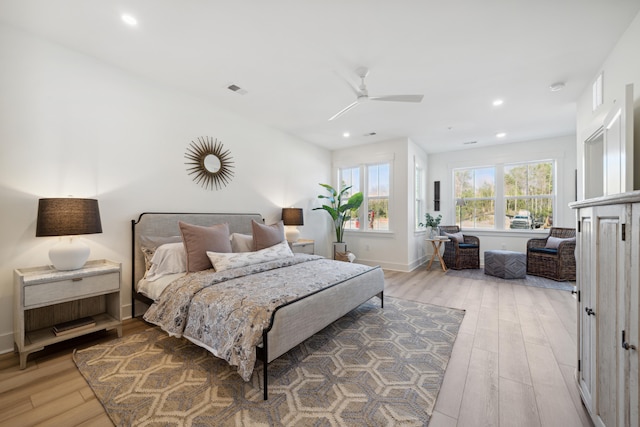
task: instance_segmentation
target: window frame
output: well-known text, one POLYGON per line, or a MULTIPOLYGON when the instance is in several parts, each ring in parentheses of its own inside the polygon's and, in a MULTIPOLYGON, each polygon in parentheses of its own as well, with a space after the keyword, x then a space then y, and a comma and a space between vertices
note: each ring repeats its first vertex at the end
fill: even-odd
POLYGON ((363 195, 363 201, 358 213, 358 228, 345 228, 345 233, 365 233, 384 234, 393 232, 393 202, 393 159, 372 159, 371 161, 354 163, 346 163, 336 166, 336 174, 338 185, 336 188, 339 192, 342 188, 341 181, 343 170, 354 169, 359 169, 359 189, 352 192, 362 191, 363 195), (388 165, 389 171, 388 192, 388 196, 369 197, 367 193, 369 181, 369 166, 388 165), (388 205, 387 213, 388 217, 388 228, 384 230, 370 229, 366 226, 368 223, 368 207, 369 201, 376 199, 388 199, 388 205))
MULTIPOLYGON (((456 203, 457 198, 456 189, 456 172, 463 170, 473 170, 484 169, 492 167, 495 171, 494 209, 494 223, 492 228, 465 227, 465 229, 477 231, 505 231, 511 233, 525 232, 530 233, 535 232, 539 232, 539 229, 512 229, 499 218, 506 217, 506 208, 508 199, 551 199, 552 216, 555 216, 557 212, 558 188, 558 159, 554 158, 543 158, 534 160, 518 160, 499 162, 494 164, 490 164, 456 167, 451 169, 452 195, 452 211, 456 217, 454 221, 458 225, 458 211, 456 203), (504 187, 505 169, 510 166, 528 165, 541 163, 551 163, 553 191, 551 195, 536 195, 514 196, 506 196, 504 187)), ((491 200, 491 198, 470 198, 464 200, 491 200)), ((460 227, 462 230, 462 223, 460 227)))

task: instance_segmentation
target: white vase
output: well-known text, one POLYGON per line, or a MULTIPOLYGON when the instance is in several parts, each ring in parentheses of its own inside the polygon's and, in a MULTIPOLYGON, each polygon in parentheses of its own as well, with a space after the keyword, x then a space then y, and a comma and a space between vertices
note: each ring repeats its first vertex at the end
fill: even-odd
POLYGON ((429 238, 431 239, 435 239, 438 234, 438 227, 431 227, 431 231, 429 233, 429 238))
POLYGON ((433 239, 438 235, 437 228, 438 227, 427 227, 427 234, 429 239, 433 239))

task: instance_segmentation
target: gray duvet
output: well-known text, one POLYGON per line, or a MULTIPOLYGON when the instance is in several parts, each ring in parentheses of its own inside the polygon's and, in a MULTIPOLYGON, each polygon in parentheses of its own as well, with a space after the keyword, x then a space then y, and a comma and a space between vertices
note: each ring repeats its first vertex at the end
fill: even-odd
POLYGON ((255 346, 261 344, 263 331, 270 326, 272 315, 278 307, 367 272, 376 267, 334 261, 313 255, 299 254, 293 257, 217 272, 212 269, 186 275, 171 283, 144 316, 145 320, 160 327, 172 336, 183 337, 207 349, 215 355, 238 367, 238 372, 245 381, 250 381, 256 358, 255 346))

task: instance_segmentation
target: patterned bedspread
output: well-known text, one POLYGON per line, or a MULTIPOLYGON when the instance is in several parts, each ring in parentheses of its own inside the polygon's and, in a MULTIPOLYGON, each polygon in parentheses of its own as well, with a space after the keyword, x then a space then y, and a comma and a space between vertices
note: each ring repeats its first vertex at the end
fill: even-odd
POLYGON ((159 299, 146 312, 143 319, 159 326, 172 336, 182 336, 212 352, 216 356, 227 360, 230 365, 238 366, 238 372, 245 381, 250 380, 256 360, 255 347, 261 343, 263 330, 269 327, 273 312, 282 305, 369 271, 374 267, 342 262, 337 262, 313 255, 298 254, 294 257, 218 272, 211 270, 188 274, 175 281, 166 288, 159 299))

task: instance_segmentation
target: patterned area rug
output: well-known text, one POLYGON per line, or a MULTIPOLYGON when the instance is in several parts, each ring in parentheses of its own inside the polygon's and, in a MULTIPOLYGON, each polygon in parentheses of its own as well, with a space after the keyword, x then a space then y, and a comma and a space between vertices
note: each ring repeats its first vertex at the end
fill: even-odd
POLYGON ((384 309, 380 309, 379 299, 373 298, 281 357, 269 364, 269 400, 263 401, 261 363, 257 364, 251 381, 246 383, 227 363, 185 340, 172 338, 155 328, 76 352, 74 360, 114 423, 119 426, 140 425, 193 426, 266 426, 271 425, 302 426, 425 426, 429 422, 464 311, 386 297, 384 309))
POLYGON ((508 282, 513 284, 538 287, 551 289, 555 289, 567 291, 573 291, 575 287, 575 282, 570 281, 564 282, 559 282, 541 277, 537 276, 527 275, 525 279, 505 279, 485 274, 484 269, 475 269, 455 270, 451 269, 447 270, 446 275, 450 276, 466 278, 478 280, 488 280, 502 282, 508 282))

